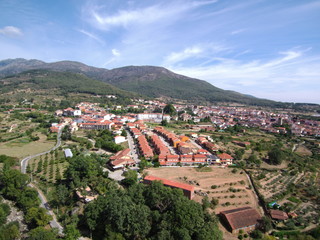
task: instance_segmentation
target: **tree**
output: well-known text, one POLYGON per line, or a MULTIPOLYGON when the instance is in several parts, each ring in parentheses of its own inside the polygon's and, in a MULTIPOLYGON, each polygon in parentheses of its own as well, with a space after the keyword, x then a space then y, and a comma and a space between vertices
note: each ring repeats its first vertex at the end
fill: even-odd
POLYGON ((81 235, 75 224, 70 224, 66 226, 64 231, 65 235, 64 239, 67 240, 73 240, 78 239, 81 235))
POLYGON ((166 127, 167 125, 168 127, 168 121, 165 119, 161 121, 161 125, 166 127))
POLYGON ((28 182, 29 178, 27 175, 23 174, 19 171, 14 169, 11 169, 5 165, 4 164, 2 171, 0 175, 0 187, 1 191, 4 195, 10 199, 14 199, 20 195, 21 191, 21 190, 25 188, 28 182))
POLYGON ((284 158, 284 155, 282 151, 279 148, 275 148, 271 150, 268 153, 269 163, 275 165, 280 165, 282 162, 284 158))
POLYGON ((13 240, 20 239, 19 223, 17 222, 11 222, 0 228, 0 240, 13 240))
POLYGON ((171 104, 167 104, 164 108, 163 111, 165 114, 169 114, 171 116, 176 115, 176 111, 175 107, 171 104))
POLYGON ((69 195, 70 195, 68 188, 64 185, 63 184, 59 184, 56 188, 56 193, 55 191, 56 195, 55 193, 56 200, 59 205, 65 205, 70 199, 69 195))
POLYGON ((35 189, 27 187, 22 191, 21 192, 17 198, 17 205, 25 211, 29 208, 34 207, 36 207, 40 205, 40 200, 38 196, 38 192, 35 189))
POLYGON ((33 207, 29 209, 28 209, 25 217, 25 221, 31 226, 33 227, 44 226, 48 224, 52 219, 52 216, 51 216, 47 214, 45 208, 33 207))
POLYGON ((52 230, 48 230, 42 227, 38 227, 34 229, 33 229, 29 232, 29 236, 28 240, 56 240, 57 238, 57 234, 52 230))
POLYGON ((245 153, 244 149, 237 149, 235 152, 235 157, 237 160, 241 160, 243 155, 244 155, 244 151, 245 153))
POLYGON ((208 196, 204 196, 206 197, 203 197, 202 202, 202 206, 204 210, 205 210, 210 207, 210 202, 208 196))
POLYGON ((123 129, 121 133, 121 136, 127 137, 127 133, 126 130, 123 129))
POLYGON ((137 179, 138 175, 136 171, 130 169, 124 173, 125 179, 122 180, 121 183, 126 186, 130 186, 135 184, 137 183, 137 179))
POLYGON ((216 198, 212 198, 211 203, 210 201, 211 205, 211 208, 214 209, 215 209, 215 207, 219 204, 219 200, 216 198))
POLYGON ((263 232, 265 233, 270 231, 272 228, 272 223, 270 218, 264 216, 261 220, 259 229, 263 232))

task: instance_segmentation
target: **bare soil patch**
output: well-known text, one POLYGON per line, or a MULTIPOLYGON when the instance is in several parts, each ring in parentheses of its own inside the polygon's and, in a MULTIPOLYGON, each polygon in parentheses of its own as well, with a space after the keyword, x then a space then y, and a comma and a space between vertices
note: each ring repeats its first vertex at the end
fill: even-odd
MULTIPOLYGON (((253 192, 249 187, 249 183, 246 174, 239 169, 236 173, 232 173, 232 169, 215 167, 211 167, 213 171, 207 172, 199 172, 193 167, 166 167, 162 168, 157 168, 147 169, 146 172, 151 175, 179 182, 193 185, 196 191, 200 191, 209 197, 209 200, 215 198, 219 200, 219 204, 214 210, 215 214, 225 210, 246 206, 250 206, 260 211, 258 205, 256 198, 253 192)), ((202 201, 203 196, 195 194, 194 200, 198 202, 202 201)))

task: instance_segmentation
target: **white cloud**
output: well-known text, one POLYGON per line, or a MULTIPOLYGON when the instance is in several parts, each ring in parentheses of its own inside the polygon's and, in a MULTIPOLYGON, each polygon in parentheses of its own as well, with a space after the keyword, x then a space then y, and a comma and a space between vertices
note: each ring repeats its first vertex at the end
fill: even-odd
POLYGON ((162 65, 169 66, 170 66, 188 59, 197 58, 205 59, 209 61, 215 60, 218 58, 217 56, 213 57, 215 55, 221 52, 224 52, 230 50, 230 48, 217 44, 200 44, 189 47, 188 47, 183 50, 179 52, 173 52, 164 58, 164 64, 162 65))
POLYGON ((156 22, 161 20, 168 21, 168 18, 179 18, 179 14, 183 13, 189 10, 206 5, 212 4, 216 2, 216 0, 211 1, 187 2, 180 2, 180 1, 169 4, 166 1, 165 4, 159 4, 143 8, 136 9, 130 10, 118 10, 118 12, 112 15, 104 12, 101 8, 101 6, 93 5, 87 5, 84 9, 85 14, 89 15, 89 21, 96 27, 101 29, 108 30, 112 27, 126 27, 130 25, 140 24, 145 25, 156 22))
POLYGON ((18 37, 23 35, 22 31, 18 28, 13 26, 7 26, 5 27, 0 29, 0 34, 2 34, 6 36, 13 37, 18 37))
POLYGON ((246 31, 246 29, 238 29, 233 31, 229 34, 233 35, 236 35, 246 31))
POLYGON ((82 33, 90 38, 91 38, 102 44, 104 44, 104 41, 100 38, 97 36, 82 29, 79 29, 81 30, 77 30, 81 33, 82 33))
POLYGON ((112 54, 116 57, 121 55, 119 51, 116 49, 112 49, 112 54))
MULTIPOLYGON (((286 51, 279 53, 280 57, 277 56, 272 59, 267 61, 257 60, 248 62, 231 59, 225 59, 221 58, 219 63, 206 66, 184 67, 175 66, 170 68, 173 72, 196 78, 206 80, 216 86, 225 89, 235 90, 243 93, 247 93, 259 97, 267 97, 279 100, 284 100, 286 96, 293 96, 291 101, 295 101, 293 95, 288 94, 290 91, 295 92, 307 92, 307 88, 314 89, 320 89, 319 79, 320 73, 320 65, 319 60, 320 56, 311 57, 304 54, 309 50, 299 50, 295 49, 286 51)), ((304 98, 306 102, 312 102, 311 99, 319 99, 316 94, 312 96, 301 96, 297 97, 301 102, 304 98)))
POLYGON ((195 57, 199 54, 203 52, 203 49, 199 47, 194 46, 194 47, 184 49, 183 51, 179 52, 173 52, 166 57, 165 59, 165 63, 168 64, 173 64, 182 61, 191 57, 195 57))

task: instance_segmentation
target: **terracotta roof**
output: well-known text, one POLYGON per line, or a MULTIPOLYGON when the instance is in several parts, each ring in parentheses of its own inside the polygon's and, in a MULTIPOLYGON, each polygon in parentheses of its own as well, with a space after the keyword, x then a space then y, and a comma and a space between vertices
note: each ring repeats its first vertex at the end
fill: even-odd
POLYGON ((190 185, 173 181, 166 179, 153 176, 149 175, 144 178, 145 180, 154 181, 161 181, 164 185, 172 187, 179 188, 185 190, 192 191, 190 192, 194 191, 194 187, 190 185))
POLYGON ((110 157, 111 160, 115 159, 119 159, 125 157, 123 156, 128 156, 129 158, 130 154, 130 149, 128 148, 126 149, 125 149, 116 153, 115 155, 110 157))
POLYGON ((113 161, 111 161, 111 163, 113 166, 124 165, 131 164, 135 164, 135 161, 134 160, 130 158, 131 159, 117 159, 113 161))
POLYGON ((240 208, 224 211, 219 214, 221 214, 225 216, 232 230, 246 227, 256 225, 261 218, 260 214, 254 209, 250 207, 242 207, 244 208, 240 208))
POLYGON ((279 210, 275 210, 271 209, 270 212, 271 218, 273 219, 280 220, 284 220, 288 219, 288 217, 287 213, 284 212, 279 210))
POLYGON ((228 154, 224 153, 220 154, 217 156, 221 159, 233 159, 233 157, 228 154))

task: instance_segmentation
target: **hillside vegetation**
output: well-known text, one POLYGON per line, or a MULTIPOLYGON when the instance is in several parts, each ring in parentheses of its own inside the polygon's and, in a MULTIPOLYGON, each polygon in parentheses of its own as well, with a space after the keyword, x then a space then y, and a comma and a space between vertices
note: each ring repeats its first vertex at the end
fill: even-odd
POLYGON ((91 79, 81 74, 77 74, 68 72, 57 72, 46 70, 31 70, 15 75, 6 77, 0 80, 0 92, 2 101, 6 101, 8 99, 23 99, 36 98, 40 96, 47 99, 48 98, 54 99, 58 97, 76 98, 78 100, 89 100, 90 96, 96 98, 102 97, 106 95, 114 95, 118 97, 118 101, 121 102, 121 99, 132 98, 137 96, 136 94, 124 91, 106 83, 91 79))
MULTIPOLYGON (((172 72, 162 67, 148 66, 129 66, 110 70, 88 66, 82 63, 69 61, 64 61, 51 63, 47 63, 37 60, 13 59, 0 61, 0 77, 2 77, 28 70, 35 69, 41 69, 52 70, 61 72, 78 73, 97 80, 108 83, 121 89, 152 97, 164 97, 185 100, 198 103, 209 102, 233 102, 245 104, 265 106, 282 106, 282 103, 261 99, 231 91, 227 91, 216 87, 205 81, 187 77, 172 72)), ((98 85, 94 81, 91 90, 96 88, 93 87, 98 85)), ((99 89, 95 94, 102 94, 99 89)), ((83 84, 89 83, 84 80, 83 84)), ((80 89, 78 87, 75 91, 80 89)))

